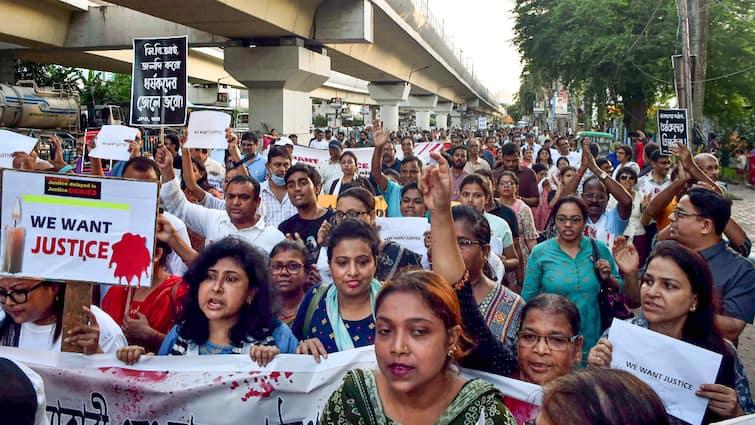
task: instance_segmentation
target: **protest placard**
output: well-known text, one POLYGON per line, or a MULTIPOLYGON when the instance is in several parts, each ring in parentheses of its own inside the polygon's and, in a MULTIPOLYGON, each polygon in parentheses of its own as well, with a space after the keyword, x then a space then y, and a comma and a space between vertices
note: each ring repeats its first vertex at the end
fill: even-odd
POLYGON ((89 152, 89 156, 96 158, 118 160, 126 161, 130 159, 129 146, 129 140, 135 141, 138 129, 121 125, 104 125, 97 134, 95 140, 95 148, 89 152))
MULTIPOLYGON (((294 145, 293 157, 295 161, 300 162, 307 163, 316 167, 321 164, 329 162, 329 151, 322 149, 316 149, 298 145, 294 145)), ((372 146, 365 148, 347 148, 343 149, 354 153, 357 158, 357 169, 360 176, 368 178, 370 173, 372 156, 374 149, 372 146)), ((443 149, 443 144, 439 142, 426 142, 416 144, 414 148, 414 155, 420 157, 426 165, 427 164, 436 162, 430 157, 430 152, 439 152, 443 149)), ((397 158, 401 159, 403 155, 399 147, 397 150, 397 158)))
POLYGON ((230 115, 223 112, 215 111, 196 111, 191 113, 189 120, 187 140, 183 147, 192 148, 227 149, 228 143, 225 137, 226 130, 230 125, 230 115))
POLYGON ((133 45, 134 56, 132 70, 132 82, 130 112, 130 125, 135 126, 151 127, 168 126, 185 126, 187 109, 187 66, 188 36, 163 38, 133 38, 133 45))
POLYGON ((151 285, 152 263, 155 240, 155 222, 159 184, 155 182, 50 174, 13 170, 2 170, 1 218, 2 234, 0 275, 69 281, 76 281, 111 284, 131 284, 147 286, 151 285))
POLYGON ((13 152, 23 152, 29 154, 35 146, 37 142, 36 138, 29 137, 12 131, 4 130, 0 130, 0 168, 13 168, 13 152))
MULTIPOLYGON (((45 383, 47 414, 51 425, 76 424, 170 425, 239 424, 317 424, 330 395, 343 383, 343 377, 347 371, 356 368, 377 369, 373 345, 330 354, 318 364, 311 356, 278 354, 264 369, 250 360, 249 355, 177 356, 144 356, 136 365, 128 366, 107 354, 85 356, 63 353, 0 347, 0 356, 24 363, 40 375, 45 383), (218 407, 222 405, 222 416, 218 415, 218 407)), ((541 404, 541 388, 536 385, 483 372, 462 370, 462 375, 468 378, 482 378, 492 383, 506 396, 537 405, 541 404)))
POLYGON ((671 155, 669 148, 678 144, 684 144, 688 146, 687 109, 658 109, 658 124, 661 155, 671 155))
POLYGON ((702 384, 711 384, 715 382, 722 356, 718 354, 674 338, 619 320, 614 320, 609 332, 609 340, 613 347, 611 367, 617 369, 628 371, 649 385, 656 392, 663 402, 668 413, 691 424, 700 424, 708 404, 708 399, 700 397, 695 394, 702 384), (642 344, 636 343, 643 340, 642 344))
POLYGON ((424 232, 430 230, 430 225, 427 219, 423 217, 378 217, 376 223, 380 230, 381 239, 393 241, 418 254, 425 256, 427 252, 424 242, 424 232))

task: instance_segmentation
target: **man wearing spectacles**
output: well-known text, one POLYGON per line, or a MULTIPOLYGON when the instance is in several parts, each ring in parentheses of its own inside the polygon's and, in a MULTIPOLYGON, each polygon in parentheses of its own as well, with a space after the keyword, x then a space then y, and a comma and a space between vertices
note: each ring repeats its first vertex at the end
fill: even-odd
MULTIPOLYGON (((561 295, 546 293, 532 298, 525 306, 522 312, 520 329, 517 335, 517 359, 519 368, 511 377, 534 384, 544 385, 564 375, 571 373, 582 361, 583 337, 578 334, 581 323, 579 311, 573 303, 561 295)), ((503 400, 519 424, 536 419, 539 412, 539 407, 522 401, 507 397, 503 400)))
POLYGON ((716 315, 715 322, 725 338, 735 342, 747 323, 752 323, 755 316, 755 270, 749 261, 728 247, 722 236, 731 215, 731 202, 723 196, 713 191, 701 188, 693 188, 682 197, 670 217, 671 223, 668 230, 660 233, 659 238, 668 237, 700 253, 707 261, 713 277, 715 287, 722 301, 723 314, 716 315))

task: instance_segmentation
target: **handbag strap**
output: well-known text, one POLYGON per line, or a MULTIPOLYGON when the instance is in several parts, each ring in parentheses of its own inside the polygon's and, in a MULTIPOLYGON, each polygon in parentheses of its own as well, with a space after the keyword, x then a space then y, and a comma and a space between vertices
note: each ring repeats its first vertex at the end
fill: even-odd
POLYGON ((607 283, 601 276, 599 271, 597 267, 597 262, 601 259, 600 256, 599 249, 597 243, 593 238, 589 238, 591 243, 592 249, 592 256, 594 268, 594 272, 598 281, 600 285, 600 291, 607 291, 607 283))

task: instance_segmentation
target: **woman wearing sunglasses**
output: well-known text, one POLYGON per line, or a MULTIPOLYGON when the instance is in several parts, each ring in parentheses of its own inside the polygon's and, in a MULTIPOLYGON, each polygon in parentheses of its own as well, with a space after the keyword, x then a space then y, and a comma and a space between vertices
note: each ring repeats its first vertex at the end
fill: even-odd
MULTIPOLYGON (((649 197, 644 197, 641 191, 635 189, 638 179, 637 174, 634 168, 625 166, 620 169, 617 174, 617 179, 620 185, 629 192, 632 198, 632 209, 628 224, 623 234, 628 240, 632 240, 636 248, 640 258, 640 264, 644 264, 647 257, 647 246, 645 234, 645 225, 649 224, 649 216, 647 224, 642 222, 643 211, 649 201, 649 197)), ((611 209, 616 206, 616 202, 614 198, 610 198, 608 204, 607 209, 611 209)))

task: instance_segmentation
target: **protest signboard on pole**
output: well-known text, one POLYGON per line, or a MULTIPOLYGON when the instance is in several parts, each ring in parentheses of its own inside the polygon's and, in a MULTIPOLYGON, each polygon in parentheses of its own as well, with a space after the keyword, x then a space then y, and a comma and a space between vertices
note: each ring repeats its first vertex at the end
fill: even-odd
POLYGON ((54 174, 12 170, 2 170, 2 191, 0 209, 2 232, 0 276, 13 276, 66 281, 75 281, 112 284, 149 286, 151 282, 159 183, 153 182, 54 174))
POLYGON ((685 144, 689 148, 687 121, 687 109, 658 109, 658 123, 660 147, 662 155, 671 155, 669 148, 678 144, 685 144))
POLYGON ((133 38, 133 44, 134 56, 132 70, 132 82, 130 116, 130 125, 135 126, 149 127, 182 126, 186 124, 187 102, 187 66, 188 36, 163 38, 133 38))

